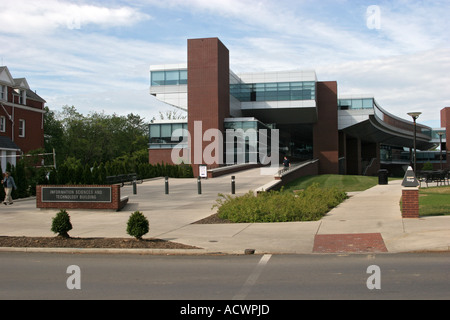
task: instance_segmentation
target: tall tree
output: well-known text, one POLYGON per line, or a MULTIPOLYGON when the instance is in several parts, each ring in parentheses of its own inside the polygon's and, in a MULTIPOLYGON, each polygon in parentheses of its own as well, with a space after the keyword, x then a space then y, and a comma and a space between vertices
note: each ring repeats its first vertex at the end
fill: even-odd
POLYGON ((46 148, 50 153, 53 147, 57 152, 57 162, 62 163, 67 157, 73 157, 79 160, 84 164, 89 164, 91 167, 94 163, 107 162, 121 156, 130 156, 139 151, 147 150, 148 146, 148 126, 143 119, 139 115, 129 114, 127 116, 111 115, 106 115, 105 113, 94 112, 85 116, 78 112, 75 107, 64 106, 61 112, 57 114, 49 110, 46 112, 46 116, 44 124, 46 135, 48 134, 46 141, 46 148))

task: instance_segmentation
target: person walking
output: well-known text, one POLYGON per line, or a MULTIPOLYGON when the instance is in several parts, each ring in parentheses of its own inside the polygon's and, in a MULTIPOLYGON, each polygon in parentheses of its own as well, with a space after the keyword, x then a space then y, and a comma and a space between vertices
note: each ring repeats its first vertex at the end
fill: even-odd
POLYGON ((291 165, 290 164, 290 162, 286 156, 285 156, 283 161, 284 171, 290 170, 289 169, 291 165))
POLYGON ((13 201, 11 195, 13 187, 15 189, 17 189, 14 179, 10 174, 9 172, 5 172, 5 177, 2 181, 3 187, 4 185, 5 194, 5 198, 3 203, 6 205, 9 204, 13 204, 13 201))

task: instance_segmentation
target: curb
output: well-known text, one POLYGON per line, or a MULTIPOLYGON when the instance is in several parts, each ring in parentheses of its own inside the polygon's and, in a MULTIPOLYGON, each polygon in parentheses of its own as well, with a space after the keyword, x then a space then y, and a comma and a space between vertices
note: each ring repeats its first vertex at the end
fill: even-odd
POLYGON ((401 251, 377 252, 299 252, 295 253, 291 252, 282 252, 256 251, 248 254, 247 250, 233 251, 210 251, 203 249, 129 249, 107 248, 49 248, 27 247, 0 247, 0 253, 5 252, 39 253, 51 253, 74 254, 126 254, 149 255, 198 255, 196 256, 205 255, 262 255, 266 254, 279 255, 330 255, 342 254, 351 255, 359 255, 372 254, 380 255, 408 253, 419 253, 423 252, 436 253, 450 253, 450 246, 436 246, 438 247, 419 249, 413 249, 401 251))
POLYGON ((35 253, 54 253, 77 254, 128 254, 151 255, 227 255, 225 254, 234 255, 244 255, 244 252, 229 252, 207 251, 203 249, 129 249, 107 248, 49 248, 27 247, 0 247, 0 252, 12 252, 35 253))

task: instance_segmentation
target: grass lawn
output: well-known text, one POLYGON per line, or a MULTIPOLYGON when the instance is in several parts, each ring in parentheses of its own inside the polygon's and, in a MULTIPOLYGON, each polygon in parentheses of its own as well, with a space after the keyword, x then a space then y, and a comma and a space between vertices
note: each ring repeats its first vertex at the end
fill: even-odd
POLYGON ((420 216, 450 215, 450 186, 442 186, 444 187, 439 187, 421 188, 419 192, 419 212, 420 216))
POLYGON ((291 191, 304 189, 314 183, 318 183, 320 187, 336 187, 345 192, 359 191, 363 191, 372 187, 378 184, 378 177, 365 176, 345 175, 333 175, 325 175, 311 176, 303 177, 288 184, 284 188, 285 191, 291 191))

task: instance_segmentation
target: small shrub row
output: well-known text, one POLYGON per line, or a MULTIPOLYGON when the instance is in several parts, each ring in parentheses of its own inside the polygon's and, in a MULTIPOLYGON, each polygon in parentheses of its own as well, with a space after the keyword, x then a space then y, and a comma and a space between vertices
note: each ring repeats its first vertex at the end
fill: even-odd
POLYGON ((148 163, 138 164, 130 168, 120 163, 112 163, 108 162, 105 164, 101 163, 97 166, 96 162, 93 167, 86 165, 84 166, 78 162, 75 164, 68 165, 65 163, 61 164, 57 169, 52 169, 49 173, 48 184, 58 184, 62 185, 69 184, 107 184, 106 177, 118 175, 135 173, 139 179, 146 179, 163 176, 168 176, 172 178, 192 178, 193 176, 192 166, 183 164, 179 165, 163 164, 165 163, 153 165, 148 163))
MULTIPOLYGON (((127 233, 132 236, 139 240, 141 240, 143 236, 149 232, 149 223, 146 217, 139 211, 136 211, 130 215, 127 225, 127 233)), ((72 228, 72 226, 69 215, 65 209, 61 209, 55 216, 52 221, 51 231, 57 234, 62 237, 66 238, 70 237, 68 233, 72 228)))
POLYGON ((235 197, 228 195, 219 194, 220 198, 216 200, 213 208, 218 208, 218 214, 219 218, 229 220, 236 223, 275 222, 314 221, 320 220, 328 211, 338 205, 347 198, 346 193, 335 188, 320 188, 318 184, 313 184, 304 190, 294 193, 279 191, 272 191, 258 194, 256 197, 252 191, 240 197, 235 197))

